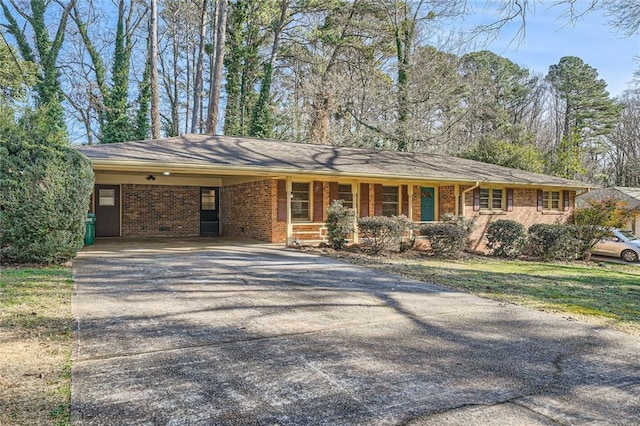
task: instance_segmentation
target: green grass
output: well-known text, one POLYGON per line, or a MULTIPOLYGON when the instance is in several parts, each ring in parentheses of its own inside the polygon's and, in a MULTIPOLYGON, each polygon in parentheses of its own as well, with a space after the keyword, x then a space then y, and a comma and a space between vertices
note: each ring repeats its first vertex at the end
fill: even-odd
POLYGON ((562 264, 501 260, 489 258, 476 258, 464 261, 453 261, 422 259, 400 259, 386 259, 384 263, 366 261, 368 266, 451 288, 536 309, 558 312, 582 316, 600 323, 604 322, 619 329, 640 335, 640 267, 632 265, 604 264, 562 264))
POLYGON ((71 367, 71 346, 72 324, 71 309, 72 277, 71 270, 59 267, 43 268, 18 267, 0 270, 0 351, 0 371, 7 372, 0 383, 0 424, 38 424, 65 425, 70 423, 71 367))

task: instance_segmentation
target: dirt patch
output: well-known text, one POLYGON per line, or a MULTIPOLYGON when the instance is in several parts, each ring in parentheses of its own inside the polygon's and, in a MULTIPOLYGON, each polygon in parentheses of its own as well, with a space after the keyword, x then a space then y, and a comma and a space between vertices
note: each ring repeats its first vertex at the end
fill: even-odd
POLYGON ((70 369, 72 320, 71 311, 71 296, 72 288, 71 271, 64 268, 45 268, 22 267, 0 270, 0 366, 0 407, 0 424, 68 424, 70 403, 70 369))

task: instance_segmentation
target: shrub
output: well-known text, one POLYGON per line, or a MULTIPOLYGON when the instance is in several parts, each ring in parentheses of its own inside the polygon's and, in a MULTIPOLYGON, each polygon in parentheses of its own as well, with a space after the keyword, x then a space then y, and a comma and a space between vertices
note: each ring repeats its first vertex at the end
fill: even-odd
POLYGON ((582 255, 582 249, 583 245, 579 238, 579 230, 575 225, 561 224, 535 224, 530 227, 528 231, 528 246, 530 254, 545 260, 574 260, 582 255))
POLYGON ((425 237, 429 243, 430 247, 427 253, 439 257, 456 257, 460 255, 466 246, 468 234, 467 230, 462 226, 452 223, 435 223, 422 225, 420 229, 421 235, 425 237))
POLYGON ((326 227, 327 225, 329 244, 336 250, 344 248, 347 242, 348 235, 354 231, 355 212, 354 209, 343 207, 343 200, 334 200, 326 210, 327 214, 326 227))
POLYGON ((576 233, 582 244, 581 253, 583 258, 589 259, 591 255, 591 249, 605 236, 609 233, 609 228, 617 228, 621 227, 634 216, 634 212, 628 208, 626 202, 611 197, 601 200, 588 200, 588 206, 577 210, 574 215, 576 227, 576 233))
POLYGON ((491 223, 487 227, 486 234, 487 242, 487 247, 492 255, 499 257, 517 257, 523 250, 526 240, 526 234, 524 226, 517 221, 501 219, 491 223))
POLYGON ((85 220, 93 184, 93 174, 89 160, 73 149, 58 142, 61 135, 43 134, 46 130, 36 129, 19 123, 11 125, 11 131, 0 140, 0 261, 18 263, 60 263, 72 258, 82 246, 85 227, 85 220))
POLYGON ((358 226, 362 242, 361 246, 367 253, 378 254, 383 250, 397 251, 402 250, 403 236, 410 231, 411 221, 405 216, 394 216, 390 217, 382 216, 376 216, 372 217, 363 217, 358 220, 358 226))
POLYGON ((442 215, 441 220, 442 222, 455 225, 462 228, 466 233, 468 237, 470 235, 475 225, 475 217, 471 218, 466 218, 461 216, 457 216, 451 213, 447 213, 442 215))

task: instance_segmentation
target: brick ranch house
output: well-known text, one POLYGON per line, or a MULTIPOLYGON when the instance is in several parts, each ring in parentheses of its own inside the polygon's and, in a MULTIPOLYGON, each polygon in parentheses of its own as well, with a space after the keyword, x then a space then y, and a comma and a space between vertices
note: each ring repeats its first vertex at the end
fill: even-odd
POLYGON ((91 160, 95 174, 95 189, 90 208, 96 215, 96 237, 224 236, 252 238, 268 242, 289 243, 294 241, 314 243, 326 240, 325 210, 332 200, 341 199, 360 216, 405 214, 415 222, 437 221, 446 213, 477 219, 472 239, 477 248, 482 248, 482 237, 487 224, 498 219, 514 219, 528 227, 535 223, 553 223, 566 221, 574 209, 576 196, 591 189, 584 183, 447 156, 305 144, 247 138, 190 134, 174 138, 82 147, 77 148, 91 160))

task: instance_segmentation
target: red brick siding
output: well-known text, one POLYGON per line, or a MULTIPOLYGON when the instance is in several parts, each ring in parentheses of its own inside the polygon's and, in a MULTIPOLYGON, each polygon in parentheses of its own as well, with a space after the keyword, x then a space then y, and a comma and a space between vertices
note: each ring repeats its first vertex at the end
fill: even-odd
POLYGON ((440 219, 444 214, 455 214, 455 206, 456 202, 455 191, 455 186, 452 185, 448 186, 442 186, 438 187, 438 215, 436 219, 440 219))
POLYGON ((488 224, 499 219, 505 219, 514 220, 523 224, 527 229, 532 225, 536 223, 545 223, 549 224, 558 223, 564 223, 572 216, 574 209, 575 191, 569 191, 569 210, 556 212, 541 212, 537 211, 537 189, 523 188, 513 188, 513 211, 491 214, 473 211, 473 191, 468 192, 465 196, 465 216, 475 218, 475 226, 470 238, 472 242, 472 248, 476 250, 485 251, 486 247, 485 245, 486 241, 484 237, 488 224))
POLYGON ((277 181, 265 180, 256 182, 221 187, 221 197, 220 216, 222 235, 232 237, 243 237, 256 239, 269 242, 270 241, 284 242, 286 238, 286 222, 277 222, 277 181))
POLYGON ((412 219, 415 223, 421 221, 421 187, 417 185, 413 185, 412 204, 412 219))
POLYGON ((200 231, 200 221, 199 217, 200 207, 200 187, 128 184, 122 184, 121 188, 122 194, 122 237, 187 236, 198 236, 200 231))

